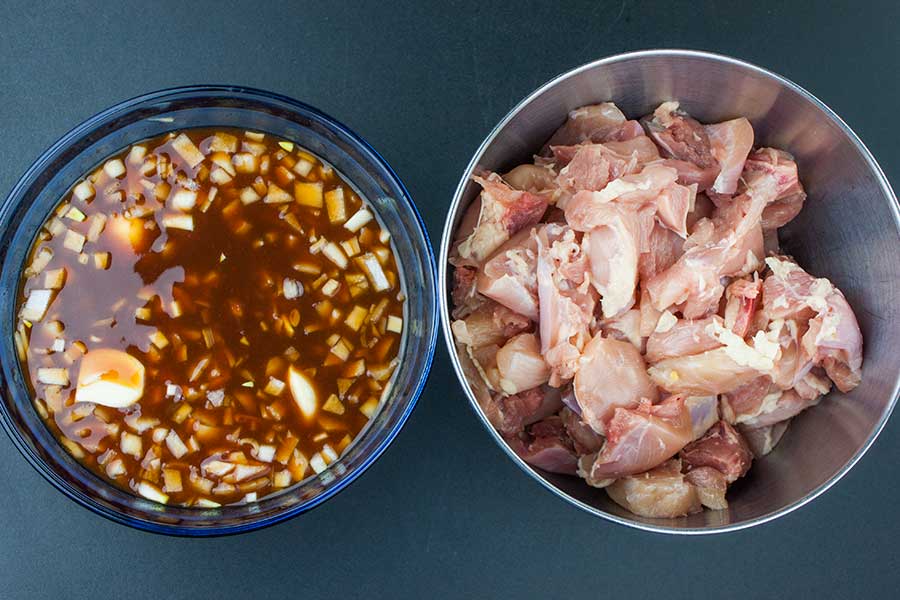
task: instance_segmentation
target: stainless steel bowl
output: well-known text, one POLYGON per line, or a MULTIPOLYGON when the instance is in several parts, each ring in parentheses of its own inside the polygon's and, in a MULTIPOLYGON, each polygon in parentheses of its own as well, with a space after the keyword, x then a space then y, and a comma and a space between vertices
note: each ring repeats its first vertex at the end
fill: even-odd
POLYGON ((777 518, 811 501, 845 475, 870 447, 891 413, 900 389, 900 357, 894 344, 900 339, 900 285, 900 214, 895 196, 880 167, 853 131, 827 106, 799 86, 769 71, 726 56, 683 50, 653 50, 611 56, 577 68, 551 80, 522 101, 493 130, 475 154, 460 180, 445 224, 440 255, 441 315, 445 337, 458 378, 478 416, 505 453, 530 475, 561 498, 593 514, 618 523, 656 532, 695 534, 737 530, 777 518), (830 278, 845 293, 859 320, 866 344, 862 384, 850 394, 833 393, 795 419, 774 452, 755 463, 749 474, 730 489, 728 510, 704 512, 678 519, 639 518, 613 503, 602 490, 590 488, 578 478, 542 472, 524 463, 490 425, 466 381, 450 333, 447 259, 452 237, 461 216, 479 190, 469 178, 476 167, 502 172, 529 159, 575 107, 612 100, 630 117, 644 116, 663 101, 675 99, 698 120, 709 123, 744 115, 752 121, 758 144, 785 149, 796 156, 809 198, 803 212, 781 232, 782 247, 812 273, 830 278))

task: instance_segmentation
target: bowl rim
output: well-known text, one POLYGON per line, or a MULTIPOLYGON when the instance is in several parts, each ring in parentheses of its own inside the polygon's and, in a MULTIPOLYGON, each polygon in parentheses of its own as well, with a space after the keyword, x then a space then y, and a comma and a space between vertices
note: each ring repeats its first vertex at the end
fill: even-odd
MULTIPOLYGON (((141 531, 178 537, 214 537, 232 535, 268 527, 287 520, 321 505, 357 480, 389 447, 407 421, 416 406, 430 375, 437 344, 438 321, 435 317, 439 304, 439 295, 435 288, 433 301, 426 309, 426 316, 433 324, 430 335, 425 341, 427 348, 422 371, 415 380, 415 385, 404 408, 393 427, 387 431, 384 438, 360 464, 339 481, 316 496, 261 519, 249 515, 247 520, 236 524, 194 527, 137 518, 109 508, 70 487, 28 445, 21 430, 6 409, 5 403, 0 403, 0 424, 18 451, 36 471, 56 489, 78 505, 109 520, 141 531)), ((361 136, 341 122, 313 106, 285 95, 247 86, 228 84, 197 84, 164 88, 126 99, 96 113, 72 128, 42 152, 16 182, 0 204, 0 223, 6 222, 6 213, 14 208, 34 182, 46 169, 52 158, 80 139, 105 120, 120 114, 124 115, 145 104, 162 102, 169 98, 184 98, 193 95, 241 97, 279 103, 291 110, 319 121, 345 138, 378 167, 382 169, 390 182, 401 192, 396 200, 413 216, 414 222, 424 241, 425 269, 432 273, 433 288, 437 286, 437 271, 435 253, 424 221, 403 181, 380 153, 361 136)))
POLYGON ((706 51, 674 48, 670 49, 648 49, 615 54, 588 62, 553 77, 532 91, 513 107, 493 128, 477 149, 464 171, 455 191, 443 228, 439 259, 440 316, 444 338, 457 379, 468 399, 471 407, 490 435, 511 460, 553 494, 586 512, 617 524, 649 532, 680 535, 705 535, 737 531, 763 524, 788 514, 810 502, 828 490, 847 474, 870 448, 886 424, 900 396, 900 377, 895 381, 892 396, 870 436, 840 470, 805 496, 772 512, 735 524, 680 528, 671 526, 643 523, 606 512, 579 500, 556 487, 518 456, 493 427, 482 410, 468 384, 457 354, 450 326, 448 295, 448 261, 454 226, 464 192, 475 169, 486 150, 510 122, 530 103, 561 82, 594 68, 624 61, 656 57, 697 58, 737 66, 773 80, 796 93, 811 103, 840 128, 861 154, 889 200, 895 226, 900 230, 900 208, 897 197, 883 171, 866 146, 853 130, 827 105, 801 86, 785 77, 752 63, 723 54, 706 51))

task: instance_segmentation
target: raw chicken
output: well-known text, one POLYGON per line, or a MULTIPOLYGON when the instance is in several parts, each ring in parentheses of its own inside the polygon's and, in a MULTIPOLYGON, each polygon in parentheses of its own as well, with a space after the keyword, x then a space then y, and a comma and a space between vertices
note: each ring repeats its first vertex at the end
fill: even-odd
POLYGON ((785 420, 770 426, 755 428, 750 428, 743 426, 739 426, 739 430, 756 458, 760 458, 770 453, 775 447, 781 439, 788 427, 790 420, 785 420))
POLYGON ((603 337, 598 332, 585 348, 574 381, 574 392, 584 421, 600 434, 605 434, 607 425, 617 408, 636 408, 641 401, 655 402, 658 396, 657 391, 647 374, 645 363, 638 350, 631 343, 603 337))
POLYGON ((512 435, 521 433, 526 426, 553 415, 562 409, 561 395, 557 389, 546 386, 539 386, 517 394, 509 395, 496 394, 488 402, 490 408, 485 410, 491 422, 499 432, 505 435, 512 435))
POLYGON ((841 292, 826 279, 813 278, 793 262, 777 257, 769 257, 766 262, 772 272, 763 282, 763 307, 770 319, 789 318, 803 319, 809 318, 808 329, 801 339, 801 351, 804 359, 812 364, 823 366, 828 375, 842 392, 852 391, 861 380, 862 356, 862 337, 855 315, 841 292))
POLYGON ((709 396, 692 396, 685 398, 685 404, 690 414, 692 429, 692 441, 698 439, 704 435, 713 425, 719 421, 719 399, 714 395, 709 396))
POLYGON ((669 358, 656 363, 648 369, 651 380, 659 387, 671 393, 681 393, 695 395, 725 394, 760 376, 760 370, 750 364, 740 364, 733 359, 726 348, 722 347, 699 354, 669 358))
POLYGON ((667 102, 660 105, 653 114, 641 120, 651 138, 659 145, 662 152, 666 156, 693 164, 702 169, 714 169, 718 171, 718 164, 712 150, 709 138, 704 126, 680 110, 678 102, 667 102))
POLYGON ((477 292, 534 321, 538 320, 538 301, 536 268, 537 258, 537 243, 530 227, 518 233, 500 247, 484 264, 476 279, 477 285, 477 292))
POLYGON ((621 477, 647 471, 678 453, 692 439, 692 427, 690 413, 685 405, 683 396, 671 396, 656 405, 645 399, 635 408, 616 408, 613 417, 606 425, 606 443, 591 467, 590 474, 595 480, 621 477))
POLYGON ((573 443, 576 453, 580 456, 598 452, 601 448, 605 439, 586 423, 582 419, 578 414, 568 408, 563 408, 559 413, 568 434, 573 443))
POLYGON ((531 333, 522 333, 510 339, 496 354, 496 360, 500 378, 499 386, 502 391, 508 394, 516 394, 539 386, 547 382, 550 377, 550 369, 540 352, 540 344, 535 334, 531 333))
POLYGON ((747 444, 739 432, 726 422, 720 420, 706 432, 703 437, 685 446, 680 455, 686 472, 701 467, 711 467, 722 473, 727 483, 731 483, 744 475, 749 470, 753 456, 747 444))
POLYGON ((715 320, 721 321, 720 317, 714 316, 698 320, 675 319, 667 310, 664 314, 669 316, 660 319, 658 324, 647 340, 646 353, 646 360, 652 364, 668 358, 698 354, 720 347, 722 343, 707 331, 715 320))
POLYGON ((705 126, 705 131, 708 135, 711 152, 719 164, 720 171, 711 188, 712 192, 719 194, 731 195, 735 192, 748 155, 753 145, 754 135, 750 122, 742 117, 720 123, 705 126))
POLYGON ((762 148, 750 154, 744 166, 744 178, 752 181, 754 177, 760 174, 765 174, 775 177, 777 184, 777 196, 764 210, 762 216, 762 226, 764 230, 773 230, 786 224, 795 218, 802 208, 806 198, 806 194, 799 180, 797 166, 792 156, 786 152, 770 148, 762 148))
POLYGON ((725 290, 726 305, 724 315, 725 326, 741 337, 745 337, 749 332, 755 313, 762 286, 762 281, 755 277, 751 279, 735 279, 725 290))
POLYGON ((608 206, 605 212, 607 216, 605 223, 596 226, 586 236, 585 244, 591 268, 590 281, 601 296, 601 305, 604 318, 610 319, 629 309, 634 304, 634 296, 638 278, 638 259, 640 251, 640 223, 636 212, 628 208, 608 206))
POLYGON ((630 342, 640 353, 643 349, 643 342, 640 330, 641 322, 641 312, 635 308, 624 312, 614 319, 603 321, 601 324, 601 330, 605 337, 611 338, 622 341, 630 342))
POLYGON ((643 131, 637 121, 628 121, 624 115, 613 103, 608 102, 600 104, 581 107, 570 112, 567 120, 551 137, 541 151, 541 155, 547 155, 551 146, 574 145, 586 142, 593 142, 597 143, 618 140, 626 140, 643 135, 643 131))
POLYGON ((470 347, 479 347, 493 344, 500 345, 513 336, 530 328, 531 324, 527 318, 499 304, 486 300, 479 308, 463 319, 452 322, 451 329, 458 342, 470 347))
POLYGON ((577 467, 577 458, 571 440, 568 436, 561 418, 557 416, 550 416, 530 426, 520 435, 507 438, 508 442, 514 451, 527 463, 538 468, 551 472, 575 475, 577 467))
POLYGON ((459 244, 456 249, 461 264, 479 265, 514 234, 523 229, 538 222, 546 210, 548 203, 544 196, 513 189, 502 180, 499 175, 492 173, 484 177, 475 176, 473 179, 482 186, 480 213, 473 232, 459 244))
POLYGON ((647 472, 620 478, 606 488, 607 493, 611 499, 624 508, 637 515, 649 518, 676 518, 701 511, 701 503, 695 487, 687 481, 681 470, 681 464, 677 458, 666 462, 647 472))
POLYGON ((513 189, 535 193, 546 191, 552 191, 555 186, 555 173, 550 169, 536 165, 524 164, 516 167, 507 173, 503 175, 502 179, 513 189))
POLYGON ((462 369, 485 416, 523 460, 543 470, 577 476, 635 514, 656 518, 683 516, 705 508, 726 509, 728 485, 746 473, 752 460, 768 454, 783 436, 791 419, 820 401, 833 387, 847 392, 859 384, 862 373, 862 336, 847 299, 829 281, 813 277, 780 253, 778 228, 795 218, 807 199, 792 155, 773 148, 753 149, 754 131, 745 117, 704 126, 681 110, 677 102, 665 102, 640 122, 629 120, 612 102, 575 109, 530 164, 518 165, 502 177, 490 172, 475 179, 484 189, 462 216, 451 248, 453 332, 462 369))
POLYGON ((542 354, 551 368, 550 384, 556 387, 575 376, 582 350, 590 338, 589 326, 592 321, 596 298, 590 286, 587 257, 579 244, 574 231, 568 227, 549 223, 535 232, 538 250, 537 275, 539 306, 539 326, 542 354))

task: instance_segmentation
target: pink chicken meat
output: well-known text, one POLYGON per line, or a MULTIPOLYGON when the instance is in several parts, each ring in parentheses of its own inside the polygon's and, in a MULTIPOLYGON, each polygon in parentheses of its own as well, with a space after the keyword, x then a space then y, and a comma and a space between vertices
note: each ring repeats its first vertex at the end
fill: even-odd
POLYGON ((703 125, 673 100, 638 120, 631 120, 610 101, 575 109, 530 162, 503 174, 484 173, 474 178, 482 190, 461 220, 452 250, 452 330, 465 374, 484 414, 522 460, 541 470, 584 478, 586 485, 605 489, 613 502, 642 517, 668 518, 727 508, 728 488, 789 433, 787 424, 833 389, 849 392, 859 385, 863 374, 863 337, 846 296, 828 280, 810 275, 778 248, 778 229, 795 218, 807 203, 796 160, 783 150, 758 146, 751 121, 742 117, 703 125))

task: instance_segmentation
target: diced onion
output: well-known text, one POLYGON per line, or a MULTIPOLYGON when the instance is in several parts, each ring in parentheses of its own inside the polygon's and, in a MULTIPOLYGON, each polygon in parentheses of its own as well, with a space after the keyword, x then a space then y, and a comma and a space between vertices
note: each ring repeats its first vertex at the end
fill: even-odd
POLYGON ((298 408, 304 417, 309 418, 315 415, 317 408, 317 394, 310 379, 303 373, 297 370, 293 367, 289 367, 288 372, 288 382, 291 393, 298 408))
POLYGON ((184 230, 189 231, 193 231, 194 227, 193 217, 188 214, 170 214, 163 217, 162 222, 163 226, 167 228, 184 230))
POLYGON ((163 493, 158 487, 146 481, 142 480, 138 486, 138 493, 142 496, 148 499, 162 504, 166 504, 169 498, 167 494, 163 493))
POLYGON ((53 385, 66 386, 69 384, 68 371, 64 368, 52 368, 46 367, 37 369, 37 378, 40 383, 48 385, 53 385))
POLYGON ((344 223, 344 227, 350 231, 355 233, 369 222, 371 221, 373 217, 372 213, 365 208, 361 208, 344 223))
POLYGON ((327 465, 325 461, 320 453, 315 453, 310 459, 309 463, 315 472, 315 473, 320 474, 327 469, 327 465))
POLYGON ((89 180, 83 180, 73 188, 73 195, 81 201, 86 201, 94 197, 95 193, 95 190, 92 184, 89 180))
POLYGON ((333 242, 328 242, 322 250, 323 255, 331 261, 342 270, 347 268, 348 264, 348 259, 339 246, 333 242))
POLYGON ((170 201, 171 206, 176 209, 187 212, 192 210, 195 207, 197 199, 197 192, 192 190, 182 188, 175 191, 175 193, 171 196, 170 201))
POLYGON ((20 313, 21 318, 31 321, 40 321, 44 316, 52 300, 53 291, 49 289, 33 289, 29 294, 28 298, 20 313))
POLYGON ((77 253, 81 252, 84 246, 86 240, 85 236, 73 230, 68 230, 66 233, 63 244, 64 247, 77 253))
POLYGON ((116 179, 125 174, 126 170, 124 163, 120 159, 116 158, 105 163, 103 168, 106 174, 111 178, 116 179))
POLYGON ((197 147, 185 133, 180 133, 171 143, 172 147, 175 151, 188 165, 192 169, 198 166, 204 160, 204 156, 197 147))

